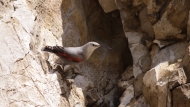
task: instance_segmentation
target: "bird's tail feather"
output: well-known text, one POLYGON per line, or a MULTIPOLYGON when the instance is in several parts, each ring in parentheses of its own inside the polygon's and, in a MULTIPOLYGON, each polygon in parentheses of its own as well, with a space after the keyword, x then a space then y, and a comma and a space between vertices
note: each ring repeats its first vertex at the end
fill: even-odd
POLYGON ((45 51, 55 53, 54 48, 53 46, 46 46, 42 48, 41 51, 45 51))

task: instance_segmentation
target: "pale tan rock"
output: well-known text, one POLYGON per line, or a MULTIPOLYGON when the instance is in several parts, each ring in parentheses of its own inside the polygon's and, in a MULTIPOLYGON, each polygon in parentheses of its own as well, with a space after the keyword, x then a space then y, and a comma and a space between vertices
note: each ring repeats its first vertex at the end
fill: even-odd
POLYGON ((160 0, 156 1, 152 0, 144 0, 142 1, 146 4, 147 8, 148 16, 147 16, 150 21, 152 24, 153 25, 157 22, 160 16, 159 17, 159 13, 166 3, 167 0, 160 0))
POLYGON ((149 14, 157 13, 161 8, 164 4, 164 2, 167 0, 160 0, 156 1, 152 0, 143 0, 143 2, 147 5, 148 13, 149 14))
POLYGON ((151 106, 159 107, 162 106, 166 106, 167 103, 168 105, 170 100, 171 102, 171 99, 170 92, 166 90, 169 90, 176 86, 175 85, 176 83, 181 84, 187 83, 185 82, 187 81, 184 70, 181 68, 179 68, 179 63, 169 64, 168 62, 165 62, 161 63, 154 68, 148 71, 143 78, 144 87, 143 88, 143 94, 148 105, 151 106), (151 99, 151 102, 147 102, 150 101, 151 99), (172 84, 169 84, 170 83, 172 84))
MULTIPOLYGON (((78 66, 82 72, 83 76, 87 78, 93 82, 94 84, 94 90, 97 90, 97 94, 100 96, 100 100, 99 100, 94 104, 98 107, 103 106, 110 106, 108 107, 114 106, 116 100, 118 99, 119 95, 118 96, 119 90, 117 90, 117 85, 118 81, 117 80, 120 75, 127 66, 128 64, 132 62, 131 56, 129 53, 128 55, 129 51, 127 40, 125 37, 120 17, 113 17, 112 13, 116 12, 120 12, 119 11, 115 11, 110 13, 105 14, 100 5, 97 1, 91 1, 85 2, 87 1, 82 1, 83 8, 77 8, 78 10, 80 9, 84 9, 84 19, 86 19, 86 22, 80 21, 78 21, 79 25, 87 25, 87 34, 85 38, 84 34, 79 36, 80 35, 77 36, 72 33, 70 34, 65 33, 65 35, 63 36, 69 37, 77 41, 79 41, 74 38, 79 38, 80 37, 80 40, 84 40, 84 44, 87 41, 97 41, 103 45, 105 45, 110 47, 113 49, 109 50, 107 49, 102 47, 95 51, 91 57, 87 62, 82 63, 78 66), (70 35, 74 35, 74 36, 70 36, 70 35), (120 55, 125 55, 123 56, 120 55)), ((77 29, 74 25, 71 29, 75 29, 76 28, 75 32, 79 31, 84 32, 85 32, 84 27, 82 26, 77 27, 77 29)), ((72 23, 81 15, 80 13, 78 17, 77 15, 72 19, 72 23)), ((71 40, 69 42, 72 44, 71 40)))
POLYGON ((151 58, 152 60, 157 53, 158 53, 160 49, 158 45, 154 44, 152 47, 152 49, 150 53, 151 54, 151 58))
POLYGON ((1 5, 0 14, 0 20, 3 22, 10 22, 11 17, 13 12, 14 12, 13 2, 8 2, 5 0, 1 0, 0 7, 1 5))
POLYGON ((101 7, 98 1, 92 0, 87 1, 65 0, 57 0, 53 1, 49 0, 42 1, 28 0, 14 0, 10 1, 4 0, 0 0, 0 44, 1 48, 0 53, 0 106, 5 107, 26 107, 33 106, 56 107, 83 107, 87 106, 106 107, 114 107, 118 103, 120 91, 126 90, 120 98, 120 106, 129 107, 162 107, 174 105, 178 105, 188 104, 188 85, 182 85, 190 81, 189 70, 189 50, 186 50, 188 44, 184 42, 178 42, 189 36, 189 5, 189 0, 184 0, 180 1, 176 0, 119 0, 105 1, 110 3, 109 8, 101 7), (62 72, 61 67, 58 66, 59 73, 49 74, 49 72, 52 68, 57 67, 55 63, 62 62, 59 58, 52 54, 41 52, 41 47, 48 45, 78 46, 82 45, 88 41, 97 41, 106 46, 110 46, 113 50, 108 50, 101 48, 95 52, 89 60, 76 66, 80 70, 78 72, 72 67, 66 72, 62 72), (156 38, 153 44, 154 36, 154 30, 156 38), (108 9, 107 14, 104 13, 105 9, 108 9), (147 9, 143 8, 145 2, 147 9), (173 38, 176 42, 170 42, 173 38), (172 97, 172 94, 180 97, 172 97), (150 66, 152 61, 152 69, 150 66), (131 60, 131 53, 133 58, 131 60))
POLYGON ((116 7, 115 0, 98 0, 104 11, 106 13, 113 11, 117 9, 116 7))
POLYGON ((147 14, 147 9, 145 6, 139 13, 139 17, 141 25, 142 32, 143 31, 147 33, 148 33, 149 37, 154 38, 155 35, 154 32, 153 28, 150 22, 147 17, 148 12, 147 14))
POLYGON ((125 32, 125 36, 127 37, 129 44, 131 44, 140 43, 142 38, 143 38, 143 34, 142 33, 134 32, 125 32))
POLYGON ((144 1, 143 3, 143 0, 132 0, 132 3, 134 7, 137 7, 143 5, 144 1))
POLYGON ((127 90, 125 89, 130 86, 131 84, 132 86, 135 80, 133 77, 132 79, 131 79, 127 81, 119 81, 118 83, 118 87, 123 90, 127 90))
MULTIPOLYGON (((188 6, 190 3, 188 0, 180 1, 172 0, 171 2, 169 1, 168 5, 167 5, 165 10, 162 15, 160 20, 153 26, 155 34, 156 39, 168 39, 166 40, 173 39, 184 39, 184 35, 178 36, 180 35, 176 35, 179 34, 183 31, 182 30, 186 29, 187 25, 188 14, 189 12, 189 7, 188 6), (187 6, 188 8, 184 8, 187 6), (177 10, 176 12, 176 8, 178 8, 177 10), (182 7, 180 8, 178 7, 182 7)), ((153 9, 155 9, 157 7, 156 3, 151 0, 149 0, 148 4, 149 3, 153 5, 147 5, 153 9)), ((150 13, 152 14, 151 11, 150 13)), ((152 12, 154 12, 153 10, 152 12)))
POLYGON ((132 32, 126 32, 125 34, 129 41, 129 47, 131 51, 133 59, 133 75, 136 79, 136 76, 140 74, 144 71, 144 72, 149 68, 150 64, 150 60, 147 60, 151 57, 148 54, 148 48, 141 43, 142 37, 143 39, 143 35, 142 33, 132 32), (145 57, 146 56, 148 57, 145 57), (147 63, 144 63, 145 62, 147 63))
POLYGON ((146 103, 144 98, 145 97, 141 96, 137 99, 133 99, 126 107, 149 107, 146 103))
POLYGON ((171 62, 171 63, 176 61, 178 59, 182 59, 185 55, 185 51, 187 47, 187 43, 183 42, 179 42, 179 43, 174 44, 165 48, 155 55, 152 60, 152 65, 150 66, 154 67, 160 64, 161 63, 167 62, 171 62))
POLYGON ((190 62, 189 64, 190 60, 190 48, 189 45, 186 51, 185 55, 183 59, 181 67, 182 66, 185 70, 185 72, 187 76, 187 82, 190 82, 190 79, 188 75, 190 75, 189 68, 190 70, 189 66, 190 62))
MULTIPOLYGON (((147 47, 144 46, 144 45, 137 43, 139 44, 132 44, 130 48, 132 53, 134 54, 132 54, 133 58, 133 73, 134 77, 135 77, 143 72, 142 71, 142 70, 140 66, 139 60, 145 56, 147 53, 148 55, 148 51, 147 47)), ((149 63, 148 61, 147 63, 149 63)))
POLYGON ((82 88, 83 91, 87 91, 95 86, 93 85, 92 81, 89 80, 83 76, 77 75, 79 76, 76 76, 75 80, 74 78, 74 84, 78 87, 82 88))
POLYGON ((186 74, 183 68, 180 67, 181 60, 184 56, 187 45, 186 43, 181 42, 173 45, 171 45, 163 49, 159 52, 151 52, 156 54, 154 55, 153 56, 152 61, 152 66, 153 68, 147 72, 143 78, 143 84, 144 82, 143 90, 143 94, 148 105, 151 106, 157 107, 164 106, 169 106, 171 99, 171 94, 168 90, 172 89, 177 84, 183 84, 187 82, 187 76, 184 74, 186 74), (151 102, 147 102, 151 100, 151 102))
POLYGON ((122 75, 121 81, 126 81, 132 78, 133 76, 133 67, 132 66, 128 66, 127 68, 122 75))
POLYGON ((173 26, 178 28, 182 30, 185 30, 187 26, 188 17, 190 6, 189 8, 190 2, 189 0, 176 1, 178 0, 172 0, 166 8, 167 15, 167 19, 173 26), (176 9, 177 8, 179 9, 176 9))
POLYGON ((152 42, 158 44, 159 48, 162 48, 172 44, 176 42, 174 41, 167 41, 159 40, 155 40, 152 42))
MULTIPOLYGON (((1 72, 0 74, 2 82, 0 88, 3 90, 0 90, 3 96, 1 96, 1 106, 6 107, 15 107, 38 106, 54 107, 63 106, 68 107, 69 105, 68 101, 60 96, 61 92, 61 86, 58 80, 61 79, 55 74, 51 75, 47 73, 48 69, 48 66, 45 60, 42 59, 48 58, 48 55, 43 56, 40 51, 42 46, 46 44, 46 42, 50 45, 61 44, 60 37, 59 39, 52 35, 56 32, 58 33, 63 31, 62 30, 61 22, 61 15, 55 12, 54 11, 54 15, 56 15, 57 23, 54 23, 54 21, 48 22, 47 20, 39 21, 43 19, 42 17, 47 11, 40 12, 44 5, 50 5, 49 2, 44 2, 43 5, 38 5, 35 9, 31 6, 39 4, 36 2, 31 2, 28 5, 28 1, 22 0, 17 1, 1 1, 1 5, 7 8, 1 8, 0 12, 3 16, 0 22, 1 29, 2 33, 0 34, 1 40, 0 38, 1 43, 0 43, 2 47, 0 53, 2 57, 0 58, 1 72), (52 24, 56 25, 56 29, 48 29, 45 25, 52 24)), ((45 9, 52 12, 50 6, 45 9)), ((60 14, 60 8, 53 8, 58 10, 60 14)), ((56 3, 59 4, 61 3, 57 0, 56 3)), ((51 5, 55 5, 55 1, 51 5)), ((56 16, 52 16, 51 19, 55 17, 56 16)), ((55 7, 59 7, 58 5, 55 7)))
POLYGON ((172 98, 173 104, 172 102, 173 107, 177 107, 190 106, 189 99, 190 101, 190 94, 189 90, 190 86, 189 87, 190 84, 188 83, 189 84, 185 84, 181 86, 175 88, 172 92, 173 97, 172 98))
POLYGON ((120 99, 120 105, 117 107, 125 107, 129 102, 130 104, 130 102, 134 96, 134 87, 132 85, 128 87, 125 91, 120 99))
POLYGON ((117 7, 120 11, 120 16, 122 21, 123 27, 125 32, 134 31, 135 31, 140 28, 140 23, 138 18, 136 12, 135 8, 132 6, 132 1, 130 0, 116 0, 116 5, 117 7))
POLYGON ((161 19, 156 23, 153 27, 155 33, 155 37, 156 39, 160 39, 165 40, 169 38, 174 38, 175 40, 175 35, 176 35, 182 32, 182 30, 176 27, 172 26, 172 23, 169 22, 166 17, 167 13, 168 12, 165 12, 161 19))
POLYGON ((143 81, 144 74, 139 74, 141 75, 138 75, 134 81, 134 85, 133 83, 134 89, 134 96, 138 98, 141 94, 142 95, 143 81))

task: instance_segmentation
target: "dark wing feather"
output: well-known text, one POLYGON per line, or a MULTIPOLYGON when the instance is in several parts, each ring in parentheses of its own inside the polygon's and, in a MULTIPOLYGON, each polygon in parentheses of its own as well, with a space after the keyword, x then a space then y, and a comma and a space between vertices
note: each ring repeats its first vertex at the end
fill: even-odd
POLYGON ((54 53, 60 56, 65 58, 70 61, 79 62, 83 61, 83 58, 79 57, 78 57, 71 55, 71 53, 66 52, 64 48, 65 47, 57 46, 47 46, 41 50, 46 51, 54 53))
POLYGON ((57 46, 45 46, 43 49, 42 47, 42 51, 45 51, 55 53, 55 54, 59 52, 64 53, 65 53, 64 48, 65 47, 57 46))
POLYGON ((65 53, 64 47, 58 46, 54 46, 53 49, 56 53, 61 52, 61 53, 65 53))
POLYGON ((82 59, 80 58, 72 55, 72 54, 66 51, 65 50, 64 48, 59 46, 55 46, 54 49, 57 53, 59 55, 69 60, 69 61, 80 62, 84 59, 82 59))

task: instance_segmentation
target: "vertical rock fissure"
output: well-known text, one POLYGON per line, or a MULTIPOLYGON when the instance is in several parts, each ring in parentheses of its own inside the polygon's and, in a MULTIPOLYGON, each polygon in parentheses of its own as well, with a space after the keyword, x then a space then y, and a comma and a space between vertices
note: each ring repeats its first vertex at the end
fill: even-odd
MULTIPOLYGON (((97 89, 101 91, 97 94, 103 94, 103 96, 99 99, 103 99, 103 102, 100 103, 100 100, 95 103, 95 105, 93 102, 94 107, 98 106, 99 107, 107 106, 111 107, 115 107, 119 105, 119 97, 120 99, 122 93, 120 89, 119 89, 117 85, 119 79, 124 71, 127 67, 127 66, 132 65, 132 58, 128 45, 128 41, 126 37, 125 36, 122 23, 120 16, 120 12, 117 10, 107 13, 105 13, 97 0, 88 0, 88 2, 83 0, 82 5, 84 10, 84 14, 85 14, 88 31, 87 41, 96 41, 104 45, 112 48, 111 50, 107 50, 103 48, 101 49, 101 53, 97 52, 100 55, 104 55, 103 57, 101 56, 104 60, 101 61, 103 61, 103 65, 106 69, 104 74, 100 73, 95 73, 95 75, 97 74, 103 77, 100 81, 94 81, 94 84, 100 84, 99 88, 97 89), (105 85, 100 85, 104 83, 105 79, 107 81, 105 85), (107 75, 106 77, 104 76, 107 75)), ((91 106, 92 107, 92 104, 87 105, 90 107, 91 106)), ((99 80, 100 77, 95 78, 99 80)), ((90 59, 94 60, 93 58, 90 59)))

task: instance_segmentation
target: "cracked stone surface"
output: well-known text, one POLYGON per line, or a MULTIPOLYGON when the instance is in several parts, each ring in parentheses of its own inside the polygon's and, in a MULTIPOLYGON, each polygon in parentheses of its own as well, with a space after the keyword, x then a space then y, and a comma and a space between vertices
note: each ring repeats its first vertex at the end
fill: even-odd
POLYGON ((0 68, 2 72, 0 72, 0 78, 2 81, 0 84, 1 102, 0 106, 5 107, 26 107, 33 106, 56 107, 84 107, 92 104, 97 106, 106 105, 115 106, 119 95, 113 96, 118 92, 117 83, 117 79, 130 62, 125 62, 128 57, 126 53, 125 58, 121 58, 120 55, 129 51, 127 44, 127 40, 124 35, 121 21, 117 10, 109 14, 110 15, 105 14, 98 2, 94 1, 85 2, 81 1, 59 0, 54 1, 46 0, 41 1, 25 0, 8 1, 0 0, 0 6, 4 8, 0 8, 0 29, 2 32, 0 35, 0 44, 2 47, 0 51, 0 68), (113 48, 110 53, 108 49, 100 48, 89 61, 82 63, 64 72, 60 66, 56 66, 55 63, 61 61, 59 58, 52 54, 41 52, 41 47, 48 45, 79 46, 87 42, 88 41, 96 41, 106 46, 109 46, 113 48), (50 74, 53 67, 57 67, 57 72, 50 74), (105 26, 106 31, 102 30, 101 26, 105 26), (104 23, 100 23, 99 19, 105 22, 104 23), (110 22, 105 21, 110 19, 110 22), (75 68, 78 68, 77 73, 75 68), (110 27, 110 26, 115 25, 117 26, 110 27), (98 18, 94 17, 95 14, 98 18), (112 25, 109 25, 111 21, 112 25), (116 47, 122 47, 119 49, 116 47), (92 6, 88 4, 89 2, 92 6), (121 40, 122 42, 117 42, 121 40))
POLYGON ((27 0, 9 1, 1 0, 0 6, 4 7, 0 10, 1 15, 0 22, 0 29, 2 32, 0 35, 1 38, 0 41, 1 48, 0 53, 1 54, 0 61, 0 66, 1 70, 0 75, 0 80, 2 81, 0 84, 0 106, 5 107, 25 107, 34 106, 57 107, 61 106, 68 107, 74 105, 79 101, 84 107, 84 96, 81 89, 75 88, 75 87, 71 89, 71 93, 73 91, 75 92, 70 94, 70 99, 75 98, 70 102, 65 98, 60 96, 61 92, 60 77, 55 74, 47 74, 48 66, 45 61, 45 59, 43 63, 43 59, 47 58, 49 56, 40 52, 41 46, 46 44, 50 45, 61 44, 61 37, 58 38, 54 35, 59 35, 63 32, 62 27, 61 21, 60 8, 56 8, 52 9, 51 7, 55 7, 61 5, 61 1, 47 2, 41 2, 43 3, 27 0), (56 13, 50 14, 47 12, 48 8, 50 12, 53 11, 56 13), (50 19, 57 19, 52 22, 47 21, 50 19), (56 28, 51 26, 52 25, 56 25, 56 28), (81 96, 77 99, 76 96, 81 96), (50 7, 47 8, 48 4, 50 7), (46 15, 47 17, 43 19, 46 15))
MULTIPOLYGON (((128 40, 129 47, 132 55, 133 61, 133 65, 131 66, 131 70, 127 69, 122 75, 122 77, 118 83, 119 86, 123 93, 120 99, 126 99, 124 100, 120 100, 120 105, 136 107, 167 107, 173 105, 173 98, 171 90, 178 86, 185 84, 189 82, 189 47, 189 12, 190 8, 187 6, 190 2, 187 0, 168 0, 170 1, 162 0, 115 0, 117 8, 120 12, 120 15, 125 33, 125 35, 128 40), (126 98, 126 94, 127 88, 130 84, 133 84, 134 88, 135 97, 131 99, 132 98, 126 98), (127 78, 132 77, 129 79, 124 79, 123 81, 123 76, 127 78), (131 103, 124 104, 129 101, 131 103), (125 76, 127 74, 129 76, 125 76)), ((183 97, 185 92, 178 89, 178 92, 175 92, 175 95, 182 94, 181 96, 183 97)), ((179 100, 181 101, 180 105, 186 104, 186 101, 179 100)))
POLYGON ((189 45, 190 31, 190 0, 53 0, 0 0, 0 47, 0 107, 94 107, 182 107, 189 106, 190 98, 189 100, 190 64, 190 49, 189 45), (89 41, 95 41, 105 46, 112 47, 111 51, 102 47, 95 51, 92 56, 88 61, 79 64, 75 66, 68 66, 68 70, 64 71, 60 65, 55 64, 61 61, 58 57, 52 54, 41 52, 41 47, 48 45, 73 46, 79 46, 84 44, 89 41), (56 72, 51 74, 52 68, 56 68, 56 72))

